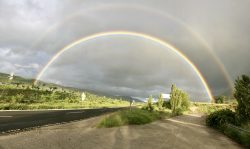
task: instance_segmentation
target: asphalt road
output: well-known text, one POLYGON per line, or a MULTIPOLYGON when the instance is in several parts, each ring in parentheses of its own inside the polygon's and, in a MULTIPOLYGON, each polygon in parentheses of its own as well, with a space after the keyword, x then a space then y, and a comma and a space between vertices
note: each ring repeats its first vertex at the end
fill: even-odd
POLYGON ((205 126, 205 117, 198 115, 183 115, 175 117, 165 119, 144 125, 134 125, 109 128, 98 128, 94 127, 102 117, 97 117, 80 121, 58 125, 40 128, 13 135, 4 135, 0 136, 0 149, 53 149, 77 149, 81 148, 86 149, 156 149, 242 149, 242 147, 221 133, 205 126))
POLYGON ((113 112, 118 110, 122 108, 99 108, 97 109, 90 109, 70 110, 51 110, 31 111, 0 111, 0 133, 2 133, 14 131, 21 130, 34 127, 46 125, 50 124, 54 124, 68 122, 77 120, 86 119, 92 117, 101 115, 109 112, 113 112))

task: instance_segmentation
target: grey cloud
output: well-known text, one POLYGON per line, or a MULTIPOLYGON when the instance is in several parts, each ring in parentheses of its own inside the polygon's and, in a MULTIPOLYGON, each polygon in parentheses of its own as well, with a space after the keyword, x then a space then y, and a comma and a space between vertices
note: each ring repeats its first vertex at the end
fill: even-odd
MULTIPOLYGON (((170 43, 180 49, 198 67, 212 89, 213 93, 218 94, 230 91, 227 83, 220 68, 206 48, 195 36, 190 33, 189 28, 201 35, 204 39, 212 48, 227 70, 232 80, 242 73, 250 74, 249 59, 250 17, 248 14, 249 1, 245 0, 238 2, 233 0, 211 1, 182 1, 178 0, 174 1, 163 0, 151 1, 126 1, 109 0, 105 1, 93 0, 81 1, 57 0, 35 1, 31 0, 19 1, 0 1, 0 71, 7 72, 15 71, 17 74, 30 77, 34 77, 53 55, 60 49, 74 41, 88 35, 99 32, 117 30, 126 30, 140 32, 152 35, 170 43), (27 67, 33 64, 38 64, 39 68, 31 69, 27 67), (10 49, 7 54, 5 49, 10 49), (178 20, 184 22, 182 25, 178 20), (188 29, 185 25, 189 25, 188 29)), ((98 89, 94 86, 100 85, 99 89, 115 94, 147 94, 159 91, 163 91, 165 87, 172 83, 177 83, 180 87, 197 94, 197 88, 202 88, 199 81, 195 79, 190 79, 194 74, 190 72, 185 74, 188 67, 185 62, 178 65, 169 66, 161 52, 155 52, 154 45, 157 49, 157 44, 151 43, 151 48, 146 49, 143 41, 130 37, 135 43, 136 49, 131 57, 131 48, 135 48, 130 45, 131 41, 121 39, 121 37, 116 37, 117 40, 111 38, 94 40, 84 44, 75 47, 63 56, 46 73, 44 77, 51 81, 76 82, 70 85, 76 85, 82 88, 81 84, 89 84, 84 87, 98 89), (58 78, 53 78, 57 71, 62 73, 58 78), (171 67, 171 71, 165 71, 166 66, 171 67), (76 80, 72 76, 78 78, 82 75, 82 79, 76 80), (69 69, 70 75, 64 72, 69 69), (84 50, 78 50, 84 47, 88 49, 84 50), (81 65, 86 71, 81 70, 81 65), (123 84, 117 89, 118 84, 123 84), (78 57, 81 53, 84 57, 78 57), (123 78, 123 80, 115 79, 117 78, 123 78), (124 48, 119 46, 124 44, 124 48), (73 51, 83 51, 79 53, 73 51), (97 48, 96 43, 99 43, 97 48)), ((173 61, 177 63, 181 61, 177 58, 172 59, 168 57, 169 61, 173 61)))
POLYGON ((157 94, 160 92, 169 92, 172 83, 182 86, 182 88, 191 93, 193 98, 195 89, 200 91, 203 95, 205 91, 199 79, 187 63, 170 50, 155 44, 153 42, 138 38, 133 39, 126 37, 112 37, 110 38, 102 38, 83 45, 71 49, 65 53, 53 64, 51 66, 43 77, 42 80, 55 80, 71 86, 77 86, 83 88, 101 91, 103 92, 124 95, 143 96, 147 96, 151 94, 157 94))

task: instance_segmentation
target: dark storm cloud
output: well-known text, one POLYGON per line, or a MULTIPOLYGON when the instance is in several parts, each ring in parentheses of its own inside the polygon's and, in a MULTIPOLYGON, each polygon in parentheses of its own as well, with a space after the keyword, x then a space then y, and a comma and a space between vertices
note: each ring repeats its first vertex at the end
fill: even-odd
POLYGON ((154 42, 139 38, 123 37, 119 36, 117 37, 101 38, 71 49, 67 51, 48 69, 46 74, 41 78, 44 80, 51 80, 72 86, 77 86, 83 88, 100 91, 112 94, 118 95, 147 96, 151 94, 157 94, 160 92, 169 92, 169 88, 173 82, 185 90, 194 95, 195 90, 199 90, 201 94, 205 94, 205 91, 199 79, 188 64, 184 61, 171 50, 154 43, 154 42))
MULTIPOLYGON (((189 28, 200 34, 222 62, 227 70, 232 80, 242 73, 250 73, 249 59, 250 55, 249 49, 250 29, 250 17, 248 14, 249 1, 245 0, 238 2, 233 0, 211 1, 168 1, 164 0, 150 1, 119 1, 115 0, 100 1, 96 0, 86 1, 71 1, 67 0, 61 1, 54 0, 36 1, 14 1, 0 0, 0 71, 9 73, 14 72, 22 76, 34 77, 37 73, 57 51, 73 41, 90 34, 103 31, 120 30, 126 30, 146 33, 160 38, 171 43, 180 49, 192 60, 206 78, 214 93, 218 94, 224 92, 228 91, 228 85, 220 68, 206 48, 188 29, 189 28)), ((115 42, 108 41, 112 46, 101 43, 96 48, 95 41, 87 47, 95 49, 100 48, 101 52, 85 52, 82 58, 76 58, 75 54, 68 52, 58 60, 46 74, 53 81, 94 89, 98 88, 114 94, 148 94, 165 90, 167 85, 169 91, 169 84, 176 82, 182 87, 193 92, 197 92, 197 87, 200 87, 196 77, 190 77, 191 72, 185 75, 171 68, 171 73, 162 68, 170 67, 159 52, 154 52, 153 47, 149 56, 146 52, 145 46, 140 45, 144 42, 133 43, 137 46, 131 61, 130 41, 124 40, 116 40, 112 38, 115 42), (62 75, 54 78, 50 77, 60 71, 62 75), (72 71, 71 75, 62 72, 66 69, 72 71), (120 45, 125 46, 122 52, 120 45), (81 65, 86 71, 81 71, 81 65), (115 53, 117 48, 119 52, 115 53), (83 79, 79 79, 81 75, 83 79), (163 79, 167 76, 168 79, 163 79)), ((175 66, 172 62, 172 67, 190 71, 190 67, 182 63, 182 67, 175 66)), ((74 49, 80 49, 86 46, 84 43, 74 49)), ((172 61, 180 62, 180 59, 174 58, 172 61)), ((155 45, 151 42, 151 46, 155 45)))

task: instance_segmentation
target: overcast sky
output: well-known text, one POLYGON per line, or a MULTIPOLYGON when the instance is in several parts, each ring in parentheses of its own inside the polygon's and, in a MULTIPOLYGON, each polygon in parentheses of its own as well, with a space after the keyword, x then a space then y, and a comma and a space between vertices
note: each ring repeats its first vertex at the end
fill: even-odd
MULTIPOLYGON (((76 40, 94 33, 109 31, 122 30, 144 33, 161 39, 173 45, 179 49, 196 65, 206 79, 214 94, 219 94, 230 91, 229 85, 218 61, 223 65, 231 81, 241 74, 250 74, 250 18, 249 11, 250 1, 246 0, 237 1, 233 0, 211 0, 203 1, 191 0, 187 1, 173 0, 125 0, 44 0, 40 1, 0 0, 0 72, 12 73, 26 77, 35 77, 52 56, 62 48, 76 40)), ((102 37, 77 45, 66 52, 56 60, 42 76, 42 80, 86 89, 99 91, 115 95, 127 95, 145 97, 151 94, 157 94, 161 92, 168 93, 173 83, 189 93, 195 98, 207 96, 203 85, 196 74, 188 64, 171 50, 151 41, 136 37, 126 36, 102 37)))

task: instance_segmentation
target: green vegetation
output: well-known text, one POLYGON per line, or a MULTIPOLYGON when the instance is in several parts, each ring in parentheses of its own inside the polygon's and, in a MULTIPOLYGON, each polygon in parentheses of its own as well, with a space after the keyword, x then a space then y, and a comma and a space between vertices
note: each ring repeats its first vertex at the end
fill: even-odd
POLYGON ((215 103, 220 104, 237 104, 237 102, 235 98, 234 97, 221 95, 222 96, 218 96, 214 97, 215 103))
POLYGON ((188 93, 186 93, 181 90, 175 87, 177 86, 173 85, 172 85, 171 89, 170 98, 170 102, 171 108, 173 115, 181 115, 184 111, 188 110, 188 109, 190 105, 189 98, 187 94, 188 93))
POLYGON ((105 117, 98 123, 97 127, 114 127, 126 125, 138 125, 150 123, 150 122, 164 118, 177 115, 176 110, 178 107, 179 113, 177 114, 183 114, 181 113, 187 110, 188 110, 190 104, 189 101, 188 95, 179 89, 178 89, 174 86, 172 86, 171 97, 170 101, 164 101, 161 93, 158 98, 158 101, 155 103, 152 102, 153 98, 150 95, 149 97, 146 104, 140 109, 124 110, 117 112, 116 112, 105 117), (175 108, 172 107, 174 106, 175 108))
POLYGON ((190 102, 190 107, 194 107, 195 108, 197 113, 202 113, 207 115, 217 111, 225 109, 229 109, 233 111, 235 111, 235 109, 237 105, 235 104, 214 104, 206 103, 192 102, 191 104, 190 102))
POLYGON ((97 126, 98 128, 107 127, 105 128, 114 127, 126 125, 140 125, 150 123, 156 120, 171 116, 170 115, 170 111, 159 112, 157 111, 151 111, 139 109, 134 109, 130 110, 122 110, 111 114, 104 117, 98 124, 97 126))
POLYGON ((215 97, 215 103, 225 103, 226 97, 227 96, 217 96, 219 97, 215 97))
POLYGON ((206 120, 206 124, 209 126, 219 130, 229 137, 233 139, 239 143, 242 144, 247 147, 250 147, 250 141, 249 143, 250 137, 250 130, 248 126, 250 125, 250 123, 243 125, 237 120, 237 114, 234 112, 228 109, 224 109, 215 112, 209 115, 206 120))
POLYGON ((223 129, 224 126, 225 128, 225 125, 230 123, 231 124, 237 125, 236 124, 236 120, 235 122, 236 114, 234 112, 228 109, 222 109, 224 110, 220 110, 212 113, 207 117, 206 122, 207 125, 214 128, 223 129))
POLYGON ((170 109, 171 109, 171 105, 169 99, 168 101, 164 101, 163 104, 163 108, 170 109))
POLYGON ((154 109, 152 101, 152 96, 150 96, 147 101, 147 103, 145 107, 143 109, 150 111, 153 111, 154 109))
POLYGON ((164 99, 163 98, 161 93, 158 98, 157 104, 159 109, 159 110, 163 110, 164 99))
POLYGON ((242 77, 237 79, 235 83, 235 93, 234 95, 238 103, 235 112, 231 110, 227 109, 225 109, 219 110, 214 112, 209 115, 208 116, 206 120, 206 124, 211 127, 215 128, 221 131, 228 136, 235 140, 241 144, 245 145, 246 147, 250 147, 250 117, 250 80, 249 76, 243 75, 242 77))
POLYGON ((242 75, 242 77, 237 79, 235 83, 235 93, 234 95, 238 103, 238 106, 236 110, 239 120, 243 122, 247 122, 250 121, 250 77, 245 75, 242 75))
POLYGON ((226 126, 223 131, 223 133, 234 140, 240 144, 241 144, 247 147, 248 148, 250 148, 250 131, 246 131, 241 129, 240 127, 236 127, 232 125, 226 125, 226 126))
POLYGON ((41 82, 37 85, 33 85, 34 80, 30 79, 25 79, 20 77, 14 76, 13 80, 9 80, 7 74, 2 74, 1 72, 0 77, 0 110, 4 110, 17 109, 21 110, 30 109, 60 109, 83 108, 89 108, 104 107, 125 106, 129 106, 129 102, 125 100, 106 97, 104 96, 99 96, 86 92, 86 99, 82 102, 81 96, 82 92, 79 90, 73 88, 69 88, 53 84, 49 84, 47 83, 41 82))

